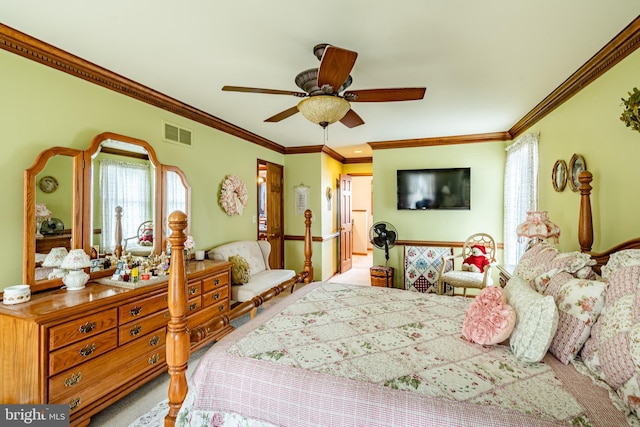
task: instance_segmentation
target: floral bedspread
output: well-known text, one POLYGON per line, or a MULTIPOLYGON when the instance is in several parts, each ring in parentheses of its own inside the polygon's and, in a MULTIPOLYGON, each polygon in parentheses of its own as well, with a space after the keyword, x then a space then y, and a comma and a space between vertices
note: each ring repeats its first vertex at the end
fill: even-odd
POLYGON ((599 405, 610 406, 606 391, 592 385, 590 380, 548 355, 542 363, 528 364, 517 362, 508 346, 483 346, 470 343, 461 336, 462 322, 471 299, 410 292, 395 289, 324 283, 306 287, 289 297, 295 301, 260 315, 255 329, 249 324, 234 332, 237 339, 217 343, 202 360, 194 375, 190 393, 179 418, 186 425, 236 425, 223 422, 233 413, 276 425, 338 425, 335 420, 346 425, 447 425, 565 425, 594 426, 625 424, 624 415, 612 408, 602 409, 599 405), (291 407, 293 401, 307 407, 302 415, 291 407), (581 396, 586 391, 600 393, 599 397, 581 396), (346 418, 353 417, 354 423, 344 422, 346 418), (398 409, 401 403, 409 409, 398 409), (604 420, 596 419, 605 412, 604 420), (306 414, 315 410, 321 414, 306 414))

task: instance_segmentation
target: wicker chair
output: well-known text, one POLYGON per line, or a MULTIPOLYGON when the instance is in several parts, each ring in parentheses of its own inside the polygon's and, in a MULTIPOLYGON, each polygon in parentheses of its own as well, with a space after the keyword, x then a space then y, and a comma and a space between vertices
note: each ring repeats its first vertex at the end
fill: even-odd
POLYGON ((465 297, 467 288, 481 289, 487 286, 493 286, 493 281, 491 275, 491 268, 495 263, 496 245, 493 237, 485 233, 476 233, 469 237, 464 243, 461 254, 443 257, 438 283, 438 294, 442 295, 446 283, 455 288, 458 287, 465 289, 463 294, 465 297), (465 259, 471 255, 473 245, 482 245, 486 250, 486 255, 491 264, 485 266, 483 272, 476 272, 451 269, 447 272, 447 267, 450 268, 456 258, 465 259))

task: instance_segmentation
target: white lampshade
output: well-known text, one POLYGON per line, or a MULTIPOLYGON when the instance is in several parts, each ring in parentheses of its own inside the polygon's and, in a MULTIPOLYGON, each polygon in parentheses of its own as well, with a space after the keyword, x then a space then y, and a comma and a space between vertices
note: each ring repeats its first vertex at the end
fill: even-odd
POLYGON ((555 239, 556 244, 560 235, 560 228, 549 219, 547 211, 532 211, 527 213, 527 219, 517 227, 516 232, 518 236, 531 239, 555 239))
POLYGON ((90 257, 81 249, 72 249, 63 260, 60 267, 64 269, 71 270, 67 275, 63 277, 63 281, 67 288, 67 290, 78 290, 84 288, 90 276, 81 269, 91 266, 90 265, 90 257))
POLYGON ((68 250, 64 247, 56 247, 51 249, 49 253, 46 257, 42 264, 43 267, 54 267, 54 270, 49 274, 47 278, 50 279, 61 278, 65 276, 66 270, 59 268, 64 258, 68 255, 68 250))
POLYGON ((64 247, 53 247, 47 255, 45 259, 42 264, 43 267, 60 267, 64 258, 68 255, 68 250, 64 247))
POLYGON ((350 109, 350 105, 348 101, 338 96, 322 95, 317 95, 306 98, 299 102, 297 107, 306 119, 323 127, 336 122, 344 117, 350 109))

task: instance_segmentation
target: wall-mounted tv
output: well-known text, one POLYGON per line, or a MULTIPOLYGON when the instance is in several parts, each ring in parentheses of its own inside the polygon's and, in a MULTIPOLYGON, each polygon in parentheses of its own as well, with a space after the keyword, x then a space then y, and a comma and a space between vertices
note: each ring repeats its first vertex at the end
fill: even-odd
POLYGON ((443 169, 429 169, 397 170, 397 210, 435 210, 439 209, 450 210, 470 210, 470 168, 445 168, 443 169))

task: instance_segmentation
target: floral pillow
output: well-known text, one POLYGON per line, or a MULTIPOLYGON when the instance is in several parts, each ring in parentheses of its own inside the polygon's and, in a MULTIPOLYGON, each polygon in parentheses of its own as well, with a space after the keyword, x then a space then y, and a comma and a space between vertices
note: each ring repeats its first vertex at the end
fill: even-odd
POLYGON ((629 249, 612 253, 607 263, 602 267, 601 272, 603 279, 607 279, 616 269, 627 266, 634 265, 640 265, 640 249, 629 249))
POLYGON ((514 275, 522 278, 530 284, 533 288, 542 293, 553 276, 558 273, 563 272, 567 272, 573 274, 578 274, 582 277, 592 277, 592 271, 590 267, 595 264, 595 260, 591 259, 590 255, 576 251, 572 252, 560 252, 546 241, 542 241, 525 253, 514 270, 514 275))
POLYGON ((462 332, 464 337, 471 342, 483 345, 492 345, 500 343, 506 340, 510 335, 515 325, 516 320, 516 316, 514 311, 510 305, 506 304, 506 298, 501 288, 490 286, 483 289, 470 305, 464 319, 462 332))
POLYGON ((582 359, 591 372, 611 386, 617 394, 636 415, 640 417, 640 264, 618 268, 611 273, 604 308, 597 322, 592 328, 591 336, 585 344, 581 354, 582 359))
POLYGON ((526 362, 540 362, 548 350, 557 328, 558 322, 558 314, 553 297, 541 295, 531 288, 527 281, 518 276, 512 276, 504 290, 506 294, 508 303, 512 306, 516 313, 516 323, 510 338, 510 348, 518 360, 526 362))
POLYGON ((604 306, 605 292, 607 288, 607 283, 602 281, 578 279, 565 271, 553 276, 543 294, 553 296, 557 307, 559 318, 558 327, 550 346, 549 351, 564 364, 568 364, 582 348, 591 333, 592 326, 598 318, 604 306))
POLYGON ((232 262, 232 267, 231 271, 232 275, 232 283, 237 285, 244 284, 248 283, 250 279, 250 267, 248 263, 242 256, 238 255, 233 255, 228 258, 229 261, 232 262))

